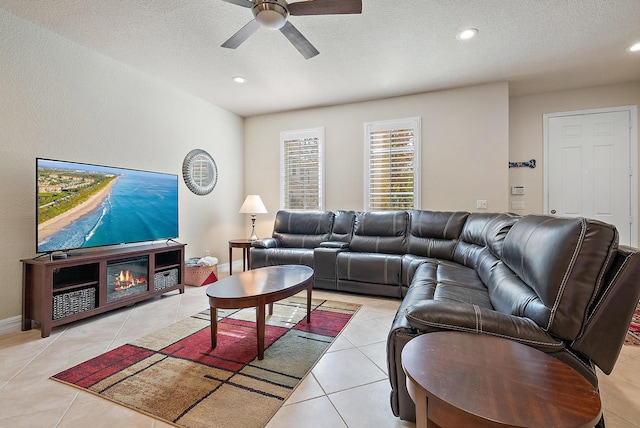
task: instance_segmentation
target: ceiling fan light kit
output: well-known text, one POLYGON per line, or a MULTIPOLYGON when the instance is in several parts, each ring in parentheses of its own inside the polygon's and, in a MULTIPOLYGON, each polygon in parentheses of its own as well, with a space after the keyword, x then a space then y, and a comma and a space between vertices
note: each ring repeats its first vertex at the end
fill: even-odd
POLYGON ((268 0, 255 3, 252 9, 255 18, 263 27, 276 30, 282 28, 285 24, 289 15, 289 10, 286 1, 282 0, 268 0))
POLYGON ((237 48, 261 27, 281 31, 297 50, 307 59, 311 58, 319 54, 318 50, 288 21, 288 16, 347 14, 358 14, 362 12, 362 0, 306 0, 289 3, 285 0, 222 0, 222 1, 247 8, 251 8, 255 19, 248 23, 220 46, 231 49, 237 48))

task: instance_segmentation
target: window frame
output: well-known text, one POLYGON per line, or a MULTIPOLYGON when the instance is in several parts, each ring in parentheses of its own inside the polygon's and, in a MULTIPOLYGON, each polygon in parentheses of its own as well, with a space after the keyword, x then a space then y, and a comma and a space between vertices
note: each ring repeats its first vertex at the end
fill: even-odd
POLYGON ((324 210, 325 198, 325 161, 324 157, 325 131, 325 127, 317 127, 298 130, 281 131, 280 136, 280 209, 304 211, 307 210, 324 210), (285 150, 285 141, 294 140, 312 139, 317 137, 318 143, 318 149, 317 153, 318 163, 318 192, 317 196, 318 200, 318 206, 311 208, 295 208, 287 207, 286 203, 288 198, 285 193, 287 174, 285 168, 286 155, 285 150))
MULTIPOLYGON (((370 122, 364 123, 364 145, 365 149, 364 170, 364 205, 366 211, 379 210, 383 209, 379 207, 372 207, 371 200, 371 172, 370 168, 371 156, 371 134, 374 132, 390 132, 405 129, 413 129, 413 207, 410 209, 421 209, 421 116, 407 118, 370 122)), ((390 207, 386 210, 408 210, 409 208, 390 207)))

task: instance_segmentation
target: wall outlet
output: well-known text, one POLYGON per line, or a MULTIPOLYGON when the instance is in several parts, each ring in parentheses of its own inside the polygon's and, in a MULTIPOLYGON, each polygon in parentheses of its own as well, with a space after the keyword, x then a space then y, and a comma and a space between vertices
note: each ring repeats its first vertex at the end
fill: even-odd
POLYGON ((524 210, 525 208, 525 202, 523 201, 512 201, 511 204, 511 209, 516 210, 524 210))
POLYGON ((488 205, 487 200, 477 200, 476 205, 477 209, 487 209, 488 207, 488 205))

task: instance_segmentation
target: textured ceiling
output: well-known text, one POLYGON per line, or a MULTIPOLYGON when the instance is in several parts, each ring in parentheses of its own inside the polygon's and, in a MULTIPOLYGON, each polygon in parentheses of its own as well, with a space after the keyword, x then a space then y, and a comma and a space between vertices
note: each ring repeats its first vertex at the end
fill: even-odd
POLYGON ((261 28, 236 50, 221 48, 221 44, 252 18, 251 10, 217 0, 0 0, 0 7, 77 43, 181 88, 212 103, 243 116, 381 98, 498 81, 510 81, 511 94, 523 94, 640 80, 640 52, 632 53, 625 49, 640 41, 640 0, 363 0, 362 15, 296 16, 288 18, 321 53, 306 61, 280 32, 261 28), (479 28, 479 36, 462 43, 454 37, 464 27, 479 28), (248 81, 240 86, 230 79, 238 74, 248 81))

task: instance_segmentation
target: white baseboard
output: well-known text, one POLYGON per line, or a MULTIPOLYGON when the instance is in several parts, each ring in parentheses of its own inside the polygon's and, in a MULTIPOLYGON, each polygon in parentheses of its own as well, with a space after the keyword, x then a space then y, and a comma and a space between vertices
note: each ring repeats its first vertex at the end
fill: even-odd
POLYGON ((0 321, 0 335, 21 331, 21 316, 17 316, 9 318, 0 321))
MULTIPOLYGON (((236 260, 232 262, 233 271, 236 273, 242 272, 242 267, 243 265, 242 260, 236 260)), ((227 262, 225 263, 218 263, 218 269, 219 273, 225 273, 227 276, 229 273, 229 263, 227 262)))

